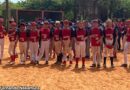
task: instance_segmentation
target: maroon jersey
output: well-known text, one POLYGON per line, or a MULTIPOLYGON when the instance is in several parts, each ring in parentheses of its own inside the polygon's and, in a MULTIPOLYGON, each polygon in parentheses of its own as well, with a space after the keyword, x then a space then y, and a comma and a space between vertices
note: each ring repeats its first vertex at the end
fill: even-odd
POLYGON ((21 31, 19 35, 19 41, 22 42, 26 42, 27 40, 27 32, 25 31, 21 31))
POLYGON ((50 39, 50 29, 41 29, 41 31, 40 32, 42 41, 46 41, 50 39))
POLYGON ((84 41, 84 40, 86 36, 86 31, 83 29, 79 30, 77 30, 76 33, 76 37, 77 41, 84 41))
POLYGON ((127 37, 126 41, 129 42, 130 42, 130 28, 127 28, 126 37, 127 37))
POLYGON ((2 26, 0 26, 0 39, 3 39, 4 37, 4 27, 2 26))
POLYGON ((99 41, 101 38, 101 34, 102 36, 101 31, 99 28, 95 28, 91 30, 90 35, 92 36, 91 39, 91 45, 94 46, 100 46, 101 44, 101 42, 99 41))
POLYGON ((69 29, 63 29, 62 32, 62 39, 65 40, 69 40, 71 37, 71 30, 69 29))
POLYGON ((53 35, 55 41, 59 41, 60 39, 60 32, 61 32, 59 29, 55 29, 53 35))
POLYGON ((114 40, 114 35, 113 37, 114 33, 114 29, 112 28, 106 28, 104 32, 105 32, 105 44, 107 48, 112 48, 114 40))
POLYGON ((33 42, 38 42, 38 40, 39 36, 38 31, 31 31, 30 34, 30 41, 33 42))
POLYGON ((15 41, 17 36, 16 30, 14 30, 10 29, 8 33, 9 41, 15 41))

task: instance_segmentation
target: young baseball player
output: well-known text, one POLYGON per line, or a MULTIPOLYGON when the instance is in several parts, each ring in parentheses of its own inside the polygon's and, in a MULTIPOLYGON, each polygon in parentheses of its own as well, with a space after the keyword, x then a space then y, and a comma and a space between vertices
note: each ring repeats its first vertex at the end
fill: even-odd
POLYGON ((72 64, 72 59, 73 55, 72 54, 71 41, 71 30, 69 25, 69 21, 68 20, 64 20, 63 23, 62 35, 62 39, 63 51, 63 58, 62 58, 64 66, 66 66, 67 57, 69 57, 70 65, 72 64))
POLYGON ((39 37, 39 33, 37 27, 37 23, 35 22, 31 22, 31 26, 30 31, 31 29, 29 37, 29 45, 31 56, 31 64, 35 64, 36 62, 38 51, 39 45, 38 47, 39 42, 38 44, 39 37))
POLYGON ((17 35, 16 28, 17 24, 15 22, 11 22, 10 25, 9 32, 8 30, 8 35, 10 43, 9 46, 9 50, 8 50, 11 60, 10 59, 9 64, 13 65, 14 63, 15 65, 15 57, 16 59, 15 54, 15 50, 17 42, 17 35))
MULTIPOLYGON (((12 16, 11 19, 9 21, 9 25, 11 25, 11 23, 15 22, 14 18, 12 16)), ((18 53, 16 49, 15 50, 15 58, 18 58, 18 53)), ((16 27, 15 27, 16 29, 18 28, 16 27)), ((17 48, 17 43, 16 46, 17 48)))
POLYGON ((104 65, 103 63, 104 68, 106 68, 106 64, 107 54, 109 54, 110 55, 111 67, 114 68, 113 59, 114 55, 113 54, 114 47, 116 36, 116 35, 115 31, 113 27, 113 23, 112 20, 108 19, 106 22, 106 26, 104 31, 103 32, 104 38, 103 36, 104 48, 104 65))
POLYGON ((2 61, 4 50, 4 36, 6 33, 3 25, 4 19, 2 18, 0 18, 0 63, 1 65, 2 61))
POLYGON ((97 65, 97 68, 100 68, 101 55, 100 52, 101 48, 100 48, 102 40, 102 32, 99 28, 99 25, 98 20, 93 20, 92 23, 92 28, 90 32, 90 38, 91 44, 91 48, 93 56, 93 62, 92 66, 89 67, 96 67, 97 65))
POLYGON ((21 23, 19 29, 18 36, 19 40, 19 44, 20 56, 20 64, 25 64, 27 53, 27 41, 28 35, 26 31, 26 25, 23 23, 21 23))
POLYGON ((44 23, 43 27, 40 32, 39 35, 40 33, 41 42, 41 46, 37 60, 37 65, 39 63, 39 59, 40 61, 45 52, 45 62, 46 60, 45 64, 48 65, 49 56, 49 52, 50 40, 50 35, 49 22, 48 21, 44 21, 44 23))
POLYGON ((60 21, 56 21, 55 24, 55 29, 53 35, 54 44, 55 52, 57 55, 57 59, 55 64, 61 64, 62 62, 62 51, 61 38, 61 25, 60 21))
POLYGON ((130 50, 130 20, 128 20, 126 21, 127 29, 125 34, 125 38, 124 51, 124 64, 121 65, 121 67, 127 67, 128 65, 128 59, 127 55, 129 50, 130 50))
POLYGON ((82 68, 85 69, 85 63, 86 49, 86 42, 85 42, 87 38, 87 33, 85 29, 85 25, 83 21, 80 21, 76 24, 78 24, 78 27, 76 33, 76 38, 75 49, 76 59, 76 63, 75 68, 78 68, 78 62, 81 57, 82 59, 82 68))

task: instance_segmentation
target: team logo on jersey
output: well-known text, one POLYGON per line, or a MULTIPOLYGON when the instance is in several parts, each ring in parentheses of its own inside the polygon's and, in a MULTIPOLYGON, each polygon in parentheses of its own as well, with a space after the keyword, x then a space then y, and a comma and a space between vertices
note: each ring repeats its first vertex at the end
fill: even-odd
POLYGON ((36 37, 32 36, 31 39, 31 40, 35 42, 36 41, 36 37))
POLYGON ((67 36, 63 36, 63 39, 69 39, 71 37, 67 36))
POLYGON ((55 35, 55 39, 58 40, 59 40, 59 36, 57 35, 55 35))
POLYGON ((82 40, 84 40, 84 36, 83 35, 79 35, 76 37, 82 40))
POLYGON ((20 41, 24 41, 24 37, 23 39, 21 36, 20 41))
POLYGON ((43 34, 43 38, 46 39, 47 37, 47 35, 45 34, 43 34))

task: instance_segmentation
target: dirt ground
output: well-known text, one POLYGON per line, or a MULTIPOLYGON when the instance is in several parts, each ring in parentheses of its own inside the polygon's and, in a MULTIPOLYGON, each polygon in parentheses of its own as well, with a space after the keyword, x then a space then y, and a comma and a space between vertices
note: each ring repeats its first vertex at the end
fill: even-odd
POLYGON ((92 62, 91 60, 87 60, 86 65, 86 71, 82 71, 81 69, 75 70, 74 68, 74 64, 70 68, 69 64, 66 68, 64 68, 61 66, 57 66, 53 65, 54 61, 55 60, 50 60, 50 62, 49 66, 45 66, 44 63, 44 61, 41 61, 39 66, 33 66, 29 64, 29 61, 27 62, 25 66, 23 66, 19 65, 19 59, 17 59, 16 65, 12 66, 7 65, 8 60, 9 62, 8 47, 8 40, 6 40, 5 45, 5 49, 3 63, 0 67, 0 86, 39 86, 41 90, 117 90, 130 90, 130 69, 125 69, 120 67, 123 61, 123 54, 119 53, 118 54, 118 60, 115 60, 115 66, 117 66, 113 69, 109 68, 110 67, 109 60, 108 61, 108 68, 106 69, 103 68, 99 69, 93 69, 89 68, 92 62))

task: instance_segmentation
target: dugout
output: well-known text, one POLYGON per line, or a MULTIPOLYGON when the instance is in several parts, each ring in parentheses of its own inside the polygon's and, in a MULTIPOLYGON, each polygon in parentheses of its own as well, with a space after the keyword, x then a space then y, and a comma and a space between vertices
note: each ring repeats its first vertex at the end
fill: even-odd
MULTIPOLYGON (((17 9, 19 10, 11 10, 10 13, 10 18, 14 18, 16 22, 20 22, 18 21, 23 20, 27 22, 30 21, 35 20, 40 18, 41 19, 50 19, 54 21, 57 20, 62 20, 64 16, 64 11, 58 11, 44 10, 21 10, 17 9)), ((4 13, 3 16, 5 15, 4 13)))

